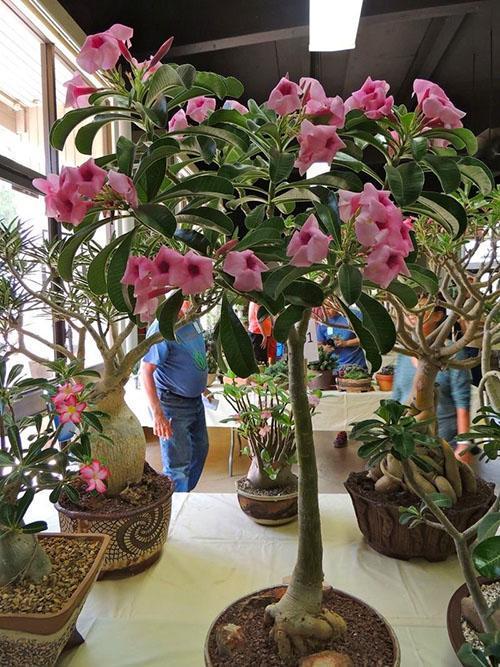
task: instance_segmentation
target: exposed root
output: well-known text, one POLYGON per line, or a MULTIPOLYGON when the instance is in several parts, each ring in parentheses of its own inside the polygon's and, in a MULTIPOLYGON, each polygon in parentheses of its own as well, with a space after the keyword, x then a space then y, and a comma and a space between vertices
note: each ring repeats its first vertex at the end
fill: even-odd
POLYGON ((300 609, 294 609, 289 606, 282 607, 279 602, 266 607, 266 614, 267 622, 274 622, 269 635, 276 643, 281 659, 287 663, 293 662, 296 657, 305 655, 330 641, 341 638, 346 631, 347 625, 341 616, 325 608, 317 615, 310 614, 300 609))

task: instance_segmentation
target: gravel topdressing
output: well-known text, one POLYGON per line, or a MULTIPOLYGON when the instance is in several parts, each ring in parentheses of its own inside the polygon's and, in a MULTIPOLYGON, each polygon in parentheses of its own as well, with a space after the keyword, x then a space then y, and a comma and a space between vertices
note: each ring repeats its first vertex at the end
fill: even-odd
MULTIPOLYGON (((480 640, 476 631, 464 618, 462 618, 461 625, 462 630, 465 640, 475 648, 480 650, 484 650, 484 645, 480 640)), ((486 600, 490 606, 498 599, 500 598, 500 580, 492 583, 482 585, 481 589, 486 600)))

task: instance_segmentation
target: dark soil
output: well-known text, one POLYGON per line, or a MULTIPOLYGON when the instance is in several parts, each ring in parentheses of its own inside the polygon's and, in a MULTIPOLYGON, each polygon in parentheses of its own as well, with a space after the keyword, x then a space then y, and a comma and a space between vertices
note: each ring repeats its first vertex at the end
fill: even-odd
POLYGON ((92 492, 85 492, 85 482, 79 478, 73 483, 80 495, 79 503, 74 503, 64 494, 59 498, 59 503, 64 510, 75 511, 84 511, 114 514, 152 503, 165 497, 173 487, 173 482, 167 477, 156 472, 152 467, 145 463, 144 472, 141 482, 129 485, 119 496, 110 497, 92 492))
MULTIPOLYGON (((420 498, 408 491, 401 489, 388 493, 381 493, 375 490, 375 484, 373 480, 368 477, 366 471, 354 472, 350 474, 346 485, 364 497, 376 502, 393 505, 407 507, 420 504, 420 498)), ((464 493, 453 507, 451 511, 458 511, 464 509, 468 509, 478 506, 483 506, 491 496, 492 484, 485 481, 477 477, 477 484, 478 488, 476 493, 464 493)))
POLYGON ((10 614, 57 613, 72 596, 89 571, 93 564, 100 547, 100 542, 96 541, 62 537, 48 537, 41 540, 41 545, 49 557, 53 567, 51 573, 47 575, 38 583, 23 581, 12 583, 2 588, 0 595, 0 614, 10 614))
POLYGON ((255 487, 251 483, 245 476, 237 481, 237 488, 246 492, 259 496, 268 496, 275 497, 295 493, 297 492, 298 484, 297 480, 293 483, 286 486, 277 487, 266 489, 255 487))
MULTIPOLYGON (((269 637, 269 627, 264 626, 264 608, 278 599, 285 591, 284 586, 251 596, 235 604, 221 616, 211 634, 209 642, 210 656, 214 667, 297 667, 298 659, 288 664, 281 660, 276 650, 275 644, 269 637), (218 657, 215 636, 215 628, 228 623, 233 623, 242 627, 246 643, 245 649, 234 653, 229 657, 218 657)), ((325 607, 341 615, 347 623, 347 631, 343 639, 320 645, 310 653, 326 650, 332 650, 348 654, 356 667, 392 667, 394 663, 394 648, 392 639, 383 621, 371 610, 362 603, 342 593, 329 589, 324 594, 323 602, 325 607)))

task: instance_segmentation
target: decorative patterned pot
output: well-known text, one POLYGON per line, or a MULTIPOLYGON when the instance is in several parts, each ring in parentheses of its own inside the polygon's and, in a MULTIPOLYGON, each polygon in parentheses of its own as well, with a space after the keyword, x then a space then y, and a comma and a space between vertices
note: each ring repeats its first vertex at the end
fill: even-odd
POLYGON ((367 392, 371 390, 371 378, 356 379, 352 379, 337 377, 337 386, 340 391, 345 391, 348 393, 356 393, 367 392))
POLYGON ((72 533, 99 532, 110 536, 111 540, 103 566, 100 578, 118 578, 134 575, 148 568, 160 557, 163 546, 166 541, 171 514, 171 501, 174 488, 173 483, 164 496, 150 503, 117 511, 113 513, 67 510, 57 502, 56 507, 58 512, 61 531, 72 533))
POLYGON ((381 391, 388 392, 392 391, 393 385, 394 375, 388 375, 377 373, 375 377, 381 391))
POLYGON ((309 388, 313 390, 315 389, 326 390, 333 388, 333 375, 331 370, 326 370, 322 371, 315 371, 319 374, 309 381, 308 384, 309 388))
POLYGON ((275 496, 254 494, 237 487, 237 495, 239 504, 243 512, 257 523, 262 525, 275 526, 287 524, 296 519, 298 511, 297 503, 298 491, 284 495, 275 496))
MULTIPOLYGON (((375 550, 387 556, 404 560, 420 557, 432 562, 443 561, 455 552, 454 542, 444 531, 422 524, 410 529, 399 523, 399 507, 394 503, 385 502, 384 494, 380 494, 380 500, 368 497, 361 492, 355 480, 358 473, 351 473, 345 484, 354 506, 359 528, 369 545, 375 550)), ((490 495, 478 505, 459 509, 450 509, 445 513, 459 531, 463 531, 483 516, 494 501, 494 485, 489 483, 490 495)))
MULTIPOLYGON (((12 614, 0 614, 0 667, 53 667, 75 629, 77 619, 91 587, 100 571, 110 539, 107 535, 83 534, 74 533, 62 537, 77 540, 96 541, 100 542, 100 548, 92 566, 79 586, 58 612, 29 614, 22 613, 12 614)), ((41 542, 48 537, 61 537, 60 533, 46 533, 39 536, 41 542)))

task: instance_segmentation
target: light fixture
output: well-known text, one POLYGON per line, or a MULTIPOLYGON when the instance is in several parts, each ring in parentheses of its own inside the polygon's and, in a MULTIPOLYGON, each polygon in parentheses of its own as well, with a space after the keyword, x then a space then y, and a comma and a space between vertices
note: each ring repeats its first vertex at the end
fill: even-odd
POLYGON ((310 0, 309 51, 317 51, 326 52, 347 50, 355 48, 358 28, 363 0, 310 0))
POLYGON ((309 179, 320 175, 326 173, 330 172, 330 164, 325 162, 320 162, 312 164, 309 168, 306 173, 306 177, 309 179))

